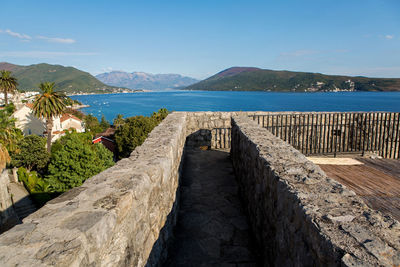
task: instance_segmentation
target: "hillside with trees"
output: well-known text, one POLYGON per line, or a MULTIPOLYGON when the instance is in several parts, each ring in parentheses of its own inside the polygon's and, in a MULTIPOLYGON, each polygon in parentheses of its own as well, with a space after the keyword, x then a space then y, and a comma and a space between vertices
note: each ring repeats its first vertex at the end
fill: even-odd
POLYGON ((16 65, 4 62, 0 62, 0 70, 4 70, 11 71, 18 81, 18 89, 26 91, 34 91, 40 83, 47 82, 54 82, 56 85, 55 90, 64 92, 68 94, 77 93, 104 93, 119 92, 126 89, 107 85, 101 82, 89 73, 79 70, 73 67, 67 67, 59 65, 53 65, 44 63, 31 65, 28 66, 16 65))
POLYGON ((225 70, 197 83, 183 89, 188 90, 229 91, 277 91, 296 92, 337 91, 400 91, 400 78, 374 78, 328 75, 317 73, 282 71, 277 71, 264 69, 243 67, 234 67, 225 70))

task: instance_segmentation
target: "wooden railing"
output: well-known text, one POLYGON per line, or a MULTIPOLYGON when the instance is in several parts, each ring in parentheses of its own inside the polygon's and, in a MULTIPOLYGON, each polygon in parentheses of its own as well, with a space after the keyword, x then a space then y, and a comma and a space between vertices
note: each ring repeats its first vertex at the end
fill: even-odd
POLYGON ((266 128, 275 135, 287 142, 306 155, 323 154, 329 154, 348 153, 361 153, 370 152, 375 153, 384 158, 400 159, 400 135, 399 131, 400 117, 400 113, 372 112, 356 112, 352 113, 348 112, 338 113, 314 113, 272 113, 268 115, 254 115, 250 116, 262 126, 266 128))

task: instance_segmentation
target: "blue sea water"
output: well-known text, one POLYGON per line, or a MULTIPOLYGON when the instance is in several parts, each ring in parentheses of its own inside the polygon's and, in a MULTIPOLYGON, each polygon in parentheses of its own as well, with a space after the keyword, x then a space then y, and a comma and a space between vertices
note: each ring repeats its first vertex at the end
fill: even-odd
POLYGON ((295 93, 261 92, 201 91, 166 91, 162 92, 150 92, 96 95, 88 95, 72 96, 71 98, 76 99, 90 106, 81 110, 88 114, 92 114, 99 118, 103 115, 110 121, 118 114, 122 114, 126 117, 138 115, 149 115, 161 108, 166 108, 171 111, 377 111, 400 112, 400 92, 347 92, 295 93))

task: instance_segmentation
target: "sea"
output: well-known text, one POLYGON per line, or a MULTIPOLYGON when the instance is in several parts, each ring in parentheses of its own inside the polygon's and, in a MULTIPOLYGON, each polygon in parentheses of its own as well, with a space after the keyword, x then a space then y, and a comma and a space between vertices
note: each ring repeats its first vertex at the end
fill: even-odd
POLYGON ((214 91, 160 91, 156 92, 146 92, 92 95, 76 95, 70 97, 90 106, 81 110, 85 113, 93 115, 100 119, 104 115, 107 120, 111 121, 115 118, 117 114, 122 114, 125 118, 138 115, 150 115, 161 108, 165 108, 171 111, 375 111, 400 112, 400 92, 322 92, 288 93, 278 92, 214 91))

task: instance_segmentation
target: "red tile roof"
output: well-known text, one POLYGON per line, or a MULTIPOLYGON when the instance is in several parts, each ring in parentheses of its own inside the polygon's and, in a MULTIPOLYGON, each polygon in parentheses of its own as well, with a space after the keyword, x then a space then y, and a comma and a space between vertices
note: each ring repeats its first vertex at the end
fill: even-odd
POLYGON ((25 104, 28 108, 33 109, 33 103, 27 103, 25 104))
POLYGON ((65 113, 65 115, 64 113, 60 119, 61 123, 62 122, 71 118, 77 120, 77 121, 81 121, 80 119, 75 116, 71 114, 65 113))

